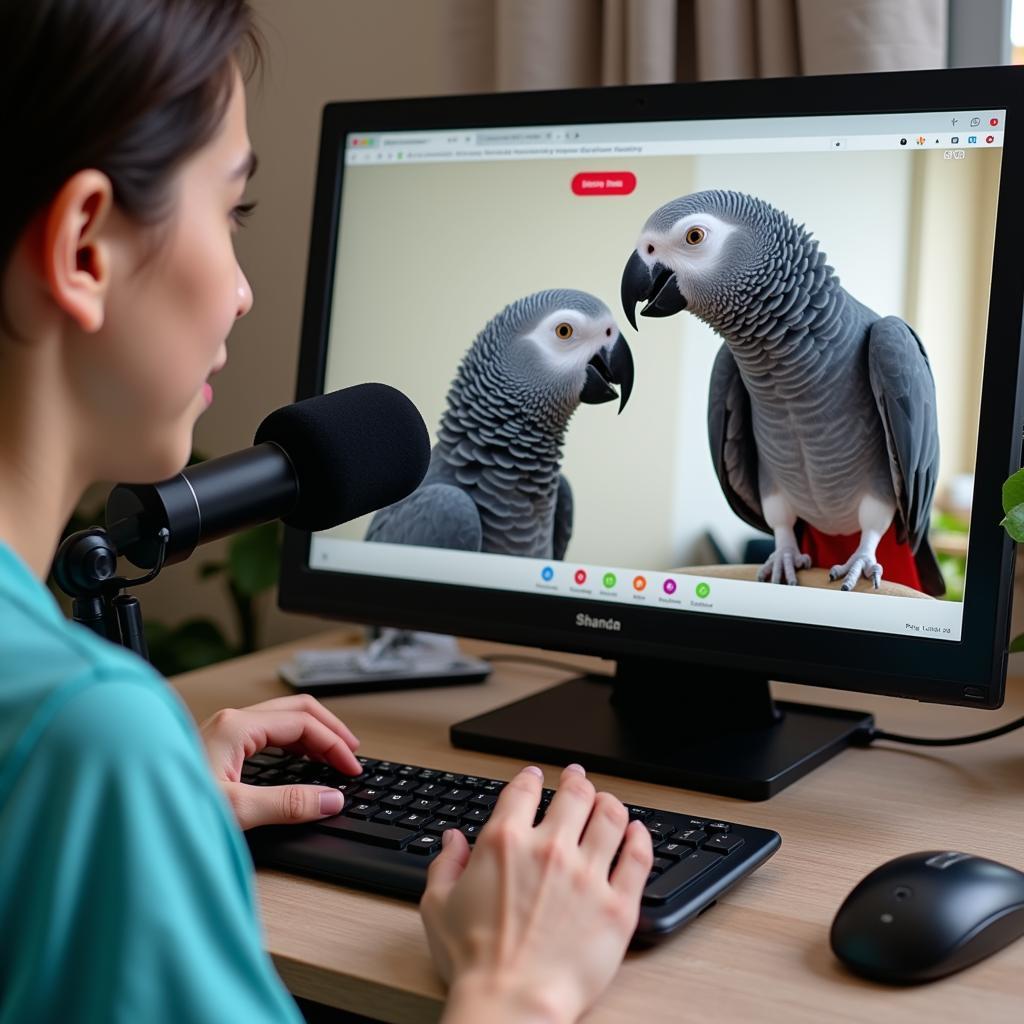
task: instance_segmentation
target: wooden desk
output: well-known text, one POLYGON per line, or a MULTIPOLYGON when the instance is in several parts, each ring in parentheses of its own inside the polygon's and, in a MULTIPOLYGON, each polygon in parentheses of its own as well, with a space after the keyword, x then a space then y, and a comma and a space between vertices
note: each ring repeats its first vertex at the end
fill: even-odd
MULTIPOLYGON (((590 1024, 648 1020, 817 1023, 825 1021, 926 1022, 964 1020, 994 1024, 1024 1020, 1024 939, 967 971, 924 987, 895 990, 850 977, 832 956, 827 939, 831 919, 846 894, 867 872, 893 856, 923 849, 964 849, 1024 868, 1024 736, 1023 731, 973 746, 919 750, 886 745, 846 751, 768 802, 750 803, 594 774, 594 782, 630 802, 775 828, 784 837, 781 851, 712 909, 654 950, 630 954, 607 993, 586 1019, 590 1024)), ((270 952, 285 983, 297 995, 390 1022, 433 1021, 440 1015, 443 990, 433 972, 415 905, 262 869, 257 883, 270 952)), ((449 724, 550 685, 569 675, 551 669, 501 663, 485 685, 343 697, 324 702, 357 731, 366 755, 501 778, 509 778, 520 765, 506 758, 454 749, 448 742, 449 724)), ((982 712, 779 684, 777 696, 872 711, 884 729, 938 737, 984 730, 1024 713, 1024 687, 1017 681, 999 712, 982 712)), ((344 632, 336 631, 173 679, 199 721, 220 707, 243 706, 287 692, 274 670, 295 648, 341 642, 344 632)), ((607 670, 608 662, 547 654, 582 667, 607 670)), ((473 642, 465 646, 475 653, 517 649, 473 642)), ((558 769, 542 765, 552 786, 558 769)))

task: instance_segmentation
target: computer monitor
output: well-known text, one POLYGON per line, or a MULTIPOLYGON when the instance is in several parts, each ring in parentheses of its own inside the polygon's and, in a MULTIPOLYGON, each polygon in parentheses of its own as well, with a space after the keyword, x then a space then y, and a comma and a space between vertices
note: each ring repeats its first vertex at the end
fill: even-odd
POLYGON ((279 593, 285 610, 596 655, 617 661, 612 677, 585 676, 453 727, 455 744, 752 798, 766 798, 850 743, 868 741, 870 715, 772 701, 768 679, 991 709, 1003 700, 1014 549, 1001 528, 1001 482, 1021 464, 1022 185, 1024 181, 1023 71, 996 68, 331 104, 324 111, 300 358, 298 398, 374 379, 399 387, 421 408, 435 445, 427 480, 402 505, 314 536, 288 531, 279 593))

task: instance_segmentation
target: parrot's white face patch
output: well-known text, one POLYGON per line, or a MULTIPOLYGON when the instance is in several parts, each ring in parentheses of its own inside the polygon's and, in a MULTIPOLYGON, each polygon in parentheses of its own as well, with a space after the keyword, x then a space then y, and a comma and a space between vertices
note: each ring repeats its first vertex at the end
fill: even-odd
POLYGON ((659 263, 673 272, 685 292, 685 283, 705 277, 720 261, 728 238, 738 230, 736 226, 725 222, 712 214, 697 212, 681 218, 667 231, 645 230, 637 243, 637 251, 642 261, 649 267, 659 263))
POLYGON ((565 376, 585 372, 585 367, 600 350, 613 344, 620 332, 609 311, 595 318, 573 309, 562 309, 554 312, 545 317, 533 331, 524 337, 536 346, 554 373, 565 376))

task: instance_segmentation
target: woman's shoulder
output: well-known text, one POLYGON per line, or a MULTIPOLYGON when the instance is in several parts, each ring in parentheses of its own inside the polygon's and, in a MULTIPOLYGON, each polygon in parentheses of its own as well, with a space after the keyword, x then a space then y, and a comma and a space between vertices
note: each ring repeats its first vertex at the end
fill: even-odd
POLYGON ((129 757, 137 763, 173 749, 195 751, 194 726, 178 697, 146 661, 72 622, 22 615, 7 619, 0 633, 0 778, 12 771, 42 744, 56 757, 67 758, 70 764, 81 763, 82 758, 129 757))

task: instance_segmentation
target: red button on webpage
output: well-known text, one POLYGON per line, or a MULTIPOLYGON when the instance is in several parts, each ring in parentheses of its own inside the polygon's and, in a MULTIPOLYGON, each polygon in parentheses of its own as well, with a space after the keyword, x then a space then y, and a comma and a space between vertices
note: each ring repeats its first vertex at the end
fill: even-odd
POLYGON ((572 192, 576 195, 627 195, 633 192, 636 186, 636 175, 631 172, 581 172, 574 176, 571 183, 572 192))

